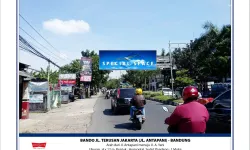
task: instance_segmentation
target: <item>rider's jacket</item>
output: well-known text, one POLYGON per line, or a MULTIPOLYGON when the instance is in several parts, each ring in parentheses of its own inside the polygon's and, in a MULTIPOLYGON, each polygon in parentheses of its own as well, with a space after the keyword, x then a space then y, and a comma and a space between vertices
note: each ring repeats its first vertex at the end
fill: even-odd
POLYGON ((136 95, 132 98, 131 103, 131 104, 137 108, 141 108, 145 106, 143 105, 146 105, 146 101, 144 96, 142 95, 136 95))
POLYGON ((205 133, 206 129, 206 122, 207 122, 209 118, 209 114, 206 107, 198 102, 196 101, 191 101, 178 106, 176 108, 170 117, 168 117, 164 122, 170 126, 175 126, 178 128, 178 132, 181 133, 205 133))

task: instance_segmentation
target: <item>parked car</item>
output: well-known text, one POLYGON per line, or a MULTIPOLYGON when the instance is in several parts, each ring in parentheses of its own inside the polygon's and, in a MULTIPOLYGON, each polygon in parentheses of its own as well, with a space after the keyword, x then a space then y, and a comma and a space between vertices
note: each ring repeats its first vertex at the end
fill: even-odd
POLYGON ((173 93, 173 91, 169 88, 162 88, 162 94, 165 96, 172 96, 172 92, 175 97, 175 93, 173 93))
POLYGON ((175 90, 175 97, 177 98, 181 98, 182 96, 182 92, 184 88, 185 87, 177 87, 175 90))
POLYGON ((111 99, 111 108, 113 113, 116 114, 121 110, 123 110, 128 111, 130 107, 130 102, 133 97, 135 94, 135 88, 117 88, 119 89, 115 90, 114 94, 111 99))
POLYGON ((206 133, 231 133, 231 89, 230 89, 216 97, 213 102, 209 103, 205 105, 209 111, 210 117, 209 121, 207 122, 207 126, 206 133))

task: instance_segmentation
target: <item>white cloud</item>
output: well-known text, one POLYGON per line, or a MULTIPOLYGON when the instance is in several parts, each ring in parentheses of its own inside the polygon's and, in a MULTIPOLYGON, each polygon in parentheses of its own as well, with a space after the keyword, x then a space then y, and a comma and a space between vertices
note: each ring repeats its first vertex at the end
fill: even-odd
POLYGON ((66 35, 78 33, 85 33, 90 31, 90 27, 88 23, 82 20, 71 20, 65 21, 57 19, 53 19, 43 22, 43 28, 47 30, 57 34, 66 35))

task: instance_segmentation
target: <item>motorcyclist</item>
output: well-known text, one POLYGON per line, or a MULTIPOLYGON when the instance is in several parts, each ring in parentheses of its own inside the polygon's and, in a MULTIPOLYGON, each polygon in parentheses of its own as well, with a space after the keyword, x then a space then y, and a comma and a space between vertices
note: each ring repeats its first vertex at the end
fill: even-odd
POLYGON ((108 99, 110 95, 110 90, 107 90, 106 93, 106 98, 108 99))
POLYGON ((192 86, 188 86, 183 89, 182 98, 183 96, 184 104, 177 106, 174 111, 171 115, 170 117, 166 118, 165 123, 169 125, 169 131, 169 132, 186 133, 205 133, 206 129, 206 122, 207 122, 209 118, 209 114, 205 106, 196 101, 199 95, 198 92, 197 88, 196 88, 192 86), (174 131, 170 131, 172 129, 176 130, 174 131))
POLYGON ((145 119, 145 110, 144 105, 146 105, 146 100, 144 96, 142 94, 142 90, 143 89, 139 88, 135 90, 137 91, 135 92, 136 94, 131 100, 130 117, 130 121, 131 120, 133 119, 134 111, 138 109, 140 109, 142 111, 143 119, 144 121, 145 119))

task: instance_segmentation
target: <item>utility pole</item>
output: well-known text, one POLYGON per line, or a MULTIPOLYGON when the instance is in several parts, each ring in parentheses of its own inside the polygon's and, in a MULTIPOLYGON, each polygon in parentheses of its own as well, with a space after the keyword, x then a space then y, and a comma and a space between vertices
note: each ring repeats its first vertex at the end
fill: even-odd
POLYGON ((50 109, 50 86, 49 81, 50 73, 49 75, 50 71, 50 61, 48 61, 48 77, 47 78, 48 82, 48 86, 47 99, 47 111, 51 110, 50 109))
POLYGON ((190 43, 172 43, 169 41, 169 47, 170 59, 170 63, 171 75, 171 79, 172 93, 172 98, 174 93, 173 86, 173 82, 174 84, 173 79, 173 67, 172 58, 171 49, 171 45, 173 44, 177 45, 176 44, 178 45, 178 49, 180 44, 182 45, 186 45, 190 43))
POLYGON ((171 76, 171 85, 172 89, 171 87, 172 91, 172 98, 174 93, 173 84, 173 70, 172 72, 173 68, 172 59, 171 48, 171 44, 169 40, 169 50, 170 58, 170 62, 171 76))
MULTIPOLYGON (((61 107, 62 100, 61 91, 61 81, 60 74, 61 72, 59 67, 59 85, 60 85, 59 89, 60 87, 59 92, 60 90, 59 97, 59 107, 61 107)), ((74 96, 74 93, 73 94, 74 96)))

